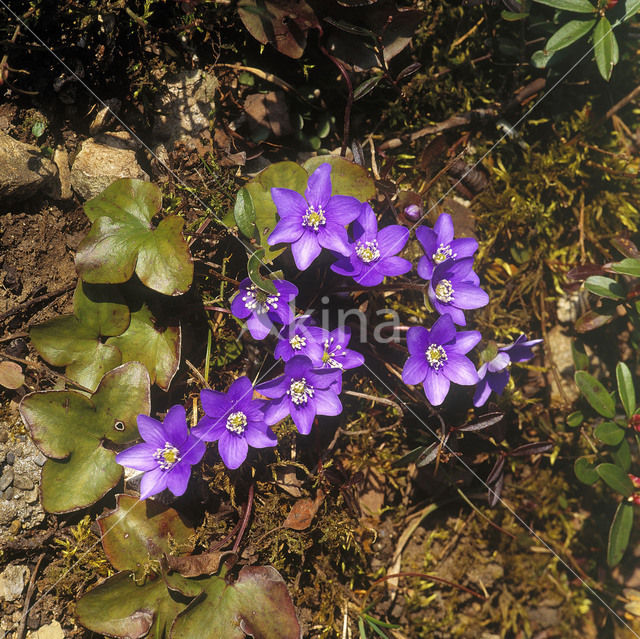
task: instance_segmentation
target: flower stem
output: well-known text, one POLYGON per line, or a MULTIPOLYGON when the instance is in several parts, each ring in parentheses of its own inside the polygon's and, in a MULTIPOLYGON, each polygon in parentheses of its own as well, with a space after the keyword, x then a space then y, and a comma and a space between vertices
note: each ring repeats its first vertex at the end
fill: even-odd
POLYGON ((253 482, 250 486, 248 494, 247 503, 243 517, 242 524, 232 550, 233 553, 237 553, 238 549, 247 526, 252 509, 254 491, 254 487, 253 482))

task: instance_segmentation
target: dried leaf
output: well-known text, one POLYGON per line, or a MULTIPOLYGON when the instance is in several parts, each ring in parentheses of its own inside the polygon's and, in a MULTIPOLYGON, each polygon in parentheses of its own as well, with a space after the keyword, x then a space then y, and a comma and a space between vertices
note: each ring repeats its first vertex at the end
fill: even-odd
POLYGON ((288 528, 295 530, 305 530, 310 526, 320 506, 324 499, 324 493, 318 489, 315 499, 303 498, 295 502, 282 526, 288 528))

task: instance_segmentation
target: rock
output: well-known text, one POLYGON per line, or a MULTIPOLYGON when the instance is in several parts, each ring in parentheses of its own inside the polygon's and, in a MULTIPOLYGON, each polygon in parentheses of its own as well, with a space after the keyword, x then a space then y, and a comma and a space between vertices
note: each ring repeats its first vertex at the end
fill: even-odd
POLYGON ((53 160, 58 169, 59 177, 59 199, 64 200, 72 199, 71 179, 70 174, 68 153, 62 146, 58 146, 55 150, 53 156, 53 160))
POLYGON ((75 192, 85 200, 95 197, 116 180, 120 178, 135 178, 149 180, 149 176, 143 171, 136 159, 135 151, 99 143, 91 138, 83 142, 71 169, 71 184, 75 192))
POLYGON ((25 498, 26 503, 31 504, 33 504, 37 502, 39 498, 39 490, 37 487, 32 490, 28 492, 25 498))
POLYGON ((17 475, 14 477, 13 486, 20 490, 32 490, 34 487, 34 482, 28 477, 21 475, 17 475))
POLYGON ((2 492, 2 496, 4 500, 9 500, 13 499, 14 495, 15 492, 13 487, 10 487, 6 489, 6 490, 2 492))
POLYGON ((49 624, 41 627, 36 632, 28 632, 26 636, 29 639, 65 639, 65 634, 60 624, 56 619, 49 624))
POLYGON ((14 480, 14 470, 10 467, 5 467, 0 478, 0 491, 4 491, 11 485, 14 480))
POLYGON ((6 455, 6 460, 7 464, 12 465, 14 464, 15 460, 15 454, 13 451, 9 451, 6 455))
POLYGON ((42 467, 45 463, 47 458, 46 457, 42 452, 38 452, 38 454, 33 460, 36 465, 42 467))
POLYGON ((555 367, 558 374, 549 373, 548 378, 551 389, 551 404, 556 405, 571 405, 579 397, 579 392, 573 380, 575 369, 571 347, 572 338, 564 332, 560 326, 556 325, 547 333, 547 351, 550 355, 551 364, 555 367))
POLYGON ((35 146, 21 142, 3 133, 0 133, 0 200, 4 206, 27 199, 39 193, 55 197, 59 188, 58 171, 56 165, 43 155, 39 149, 35 146))
POLYGON ((161 79, 162 86, 154 105, 156 113, 152 134, 157 143, 163 142, 170 151, 173 143, 179 140, 186 140, 196 137, 201 133, 209 130, 209 117, 215 106, 214 101, 215 93, 218 87, 218 82, 215 77, 200 70, 196 70, 167 77, 161 79))
POLYGON ((29 576, 29 570, 27 566, 23 565, 9 565, 0 575, 0 600, 9 601, 13 601, 19 598, 24 590, 25 584, 29 576))

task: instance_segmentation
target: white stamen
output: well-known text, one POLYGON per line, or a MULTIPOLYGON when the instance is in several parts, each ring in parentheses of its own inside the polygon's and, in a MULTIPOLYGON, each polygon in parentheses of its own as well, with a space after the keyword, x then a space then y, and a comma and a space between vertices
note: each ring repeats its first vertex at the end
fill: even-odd
POLYGON ((371 240, 373 241, 362 242, 358 242, 355 249, 356 253, 361 260, 366 263, 372 262, 380 258, 380 253, 377 240, 371 240))
POLYGON ((446 279, 443 279, 436 285, 435 290, 435 294, 438 299, 439 300, 444 303, 450 303, 454 298, 454 290, 452 285, 450 281, 446 279))
POLYGON ((306 405, 309 398, 314 396, 314 388, 306 383, 306 378, 302 378, 299 380, 295 380, 291 382, 290 388, 287 392, 293 402, 296 406, 300 406, 302 404, 306 405))
POLYGON ((445 349, 440 345, 435 344, 431 344, 427 349, 425 354, 428 362, 431 367, 437 371, 441 369, 445 364, 448 358, 445 349))
POLYGON ((154 459, 158 462, 159 467, 163 470, 169 470, 177 463, 181 461, 181 458, 179 454, 179 450, 168 442, 166 440, 165 443, 164 448, 158 448, 153 455, 154 459))
POLYGON ((277 309, 278 305, 278 300, 281 294, 278 292, 274 295, 269 295, 258 289, 257 285, 252 285, 241 298, 247 308, 257 314, 263 314, 268 312, 268 311, 277 309))
POLYGON ((247 424, 247 419, 245 414, 241 411, 237 411, 229 415, 226 421, 226 426, 227 430, 236 434, 241 435, 245 431, 247 424))
POLYGON ((289 341, 291 347, 295 350, 300 350, 305 347, 307 342, 307 338, 299 335, 294 335, 289 341))
POLYGON ((453 252, 449 245, 445 245, 441 243, 437 250, 432 256, 433 261, 437 264, 439 264, 450 258, 454 258, 458 255, 453 252))
POLYGON ((311 228, 312 230, 317 232, 320 226, 324 226, 326 223, 326 219, 325 212, 320 205, 316 210, 313 206, 309 206, 302 218, 302 226, 311 228))

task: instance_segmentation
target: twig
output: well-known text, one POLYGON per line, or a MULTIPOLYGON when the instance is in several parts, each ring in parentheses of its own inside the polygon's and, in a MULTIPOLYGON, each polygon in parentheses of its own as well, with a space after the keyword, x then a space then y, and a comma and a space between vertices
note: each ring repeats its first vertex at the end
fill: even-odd
POLYGON ((23 302, 12 309, 0 314, 0 321, 18 313, 30 306, 39 302, 62 295, 75 288, 76 284, 75 283, 49 293, 47 293, 23 302))
POLYGON ((22 617, 16 635, 16 639, 24 639, 28 614, 29 610, 30 610, 29 605, 33 592, 35 584, 35 579, 41 563, 47 553, 41 553, 39 556, 32 572, 24 602, 22 617))
POLYGON ((252 482, 249 489, 246 508, 243 517, 242 525, 233 547, 232 552, 235 554, 237 554, 238 549, 247 526, 252 509, 254 490, 254 486, 252 482))
POLYGON ((381 583, 389 579, 403 577, 417 577, 432 581, 438 582, 462 590, 483 601, 485 601, 486 597, 464 586, 430 574, 415 572, 401 572, 399 573, 390 574, 380 578, 373 582, 367 593, 368 594, 371 589, 379 583, 381 583))
POLYGON ((507 535, 513 539, 517 538, 515 535, 496 524, 492 520, 479 510, 461 490, 457 489, 458 493, 467 504, 478 514, 484 519, 493 527, 497 530, 507 535))

